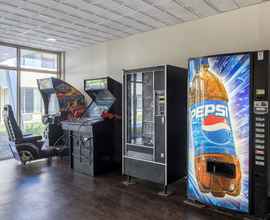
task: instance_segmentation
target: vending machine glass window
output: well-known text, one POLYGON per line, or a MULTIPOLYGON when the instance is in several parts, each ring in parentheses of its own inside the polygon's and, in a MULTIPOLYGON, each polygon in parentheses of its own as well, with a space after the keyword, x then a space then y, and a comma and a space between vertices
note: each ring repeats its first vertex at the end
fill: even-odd
POLYGON ((132 144, 137 144, 149 146, 153 146, 153 86, 153 72, 150 76, 149 74, 138 73, 136 74, 130 74, 127 81, 128 85, 128 106, 127 106, 129 118, 128 123, 128 142, 132 144))
POLYGON ((133 144, 142 148, 139 152, 136 149, 136 153, 131 145, 127 150, 129 156, 135 156, 142 158, 142 159, 153 160, 154 133, 153 118, 153 72, 149 73, 139 73, 129 74, 127 77, 127 113, 128 117, 127 126, 127 140, 130 145, 133 144))

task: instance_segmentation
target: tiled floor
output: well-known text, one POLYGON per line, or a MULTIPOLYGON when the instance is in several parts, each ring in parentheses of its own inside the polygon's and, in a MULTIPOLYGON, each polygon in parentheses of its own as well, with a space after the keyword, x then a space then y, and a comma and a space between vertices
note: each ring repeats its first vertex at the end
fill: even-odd
POLYGON ((103 219, 144 220, 148 219, 159 220, 206 220, 210 219, 229 220, 233 217, 224 216, 207 210, 203 210, 183 204, 184 196, 184 188, 179 182, 170 188, 176 189, 176 193, 168 198, 164 198, 157 195, 158 189, 156 185, 148 184, 141 182, 137 184, 128 186, 124 186, 122 182, 125 178, 116 173, 97 177, 95 178, 74 173, 70 170, 67 161, 54 161, 52 165, 48 165, 46 161, 41 161, 31 164, 27 167, 23 167, 13 160, 9 160, 0 162, 0 170, 1 174, 0 183, 0 220, 86 220, 103 219))

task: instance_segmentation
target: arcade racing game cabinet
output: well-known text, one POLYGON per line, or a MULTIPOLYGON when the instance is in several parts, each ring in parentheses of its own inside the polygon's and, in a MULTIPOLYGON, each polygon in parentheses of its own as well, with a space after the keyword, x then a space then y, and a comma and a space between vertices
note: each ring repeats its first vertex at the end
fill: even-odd
POLYGON ((121 84, 109 77, 104 78, 84 80, 84 90, 92 99, 90 104, 80 120, 68 120, 62 122, 62 127, 70 133, 68 142, 71 150, 71 166, 75 171, 94 176, 114 169, 121 166, 121 84))
POLYGON ((42 118, 43 124, 47 125, 46 129, 44 133, 44 141, 43 148, 56 148, 59 156, 64 156, 68 155, 68 149, 64 142, 65 138, 65 134, 61 126, 61 121, 66 120, 72 120, 80 117, 86 108, 85 104, 84 97, 79 91, 67 83, 59 79, 53 78, 47 78, 38 80, 38 87, 42 96, 44 104, 44 114, 42 118))

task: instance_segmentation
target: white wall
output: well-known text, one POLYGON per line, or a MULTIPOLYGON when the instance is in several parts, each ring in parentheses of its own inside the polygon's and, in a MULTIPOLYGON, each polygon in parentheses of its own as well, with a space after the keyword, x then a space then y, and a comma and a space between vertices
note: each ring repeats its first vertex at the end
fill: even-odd
POLYGON ((179 66, 186 67, 188 58, 192 57, 222 53, 233 52, 267 49, 270 49, 270 30, 269 26, 270 16, 270 2, 265 3, 214 16, 169 27, 145 33, 139 34, 123 39, 112 41, 75 51, 68 51, 66 54, 66 80, 73 84, 78 88, 82 89, 83 85, 83 79, 105 76, 107 74, 118 80, 121 80, 122 70, 130 68, 148 66, 156 64, 171 64, 179 66))

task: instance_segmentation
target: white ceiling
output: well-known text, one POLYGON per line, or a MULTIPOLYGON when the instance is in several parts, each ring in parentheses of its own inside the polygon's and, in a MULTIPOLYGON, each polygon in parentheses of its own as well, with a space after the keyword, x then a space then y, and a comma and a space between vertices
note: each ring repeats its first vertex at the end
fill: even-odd
POLYGON ((0 41, 10 43, 39 48, 63 51, 91 45, 115 39, 123 38, 137 33, 144 32, 170 25, 172 25, 217 14, 262 2, 266 0, 0 0, 0 41), (55 38, 57 42, 49 42, 45 40, 49 38, 55 38))

